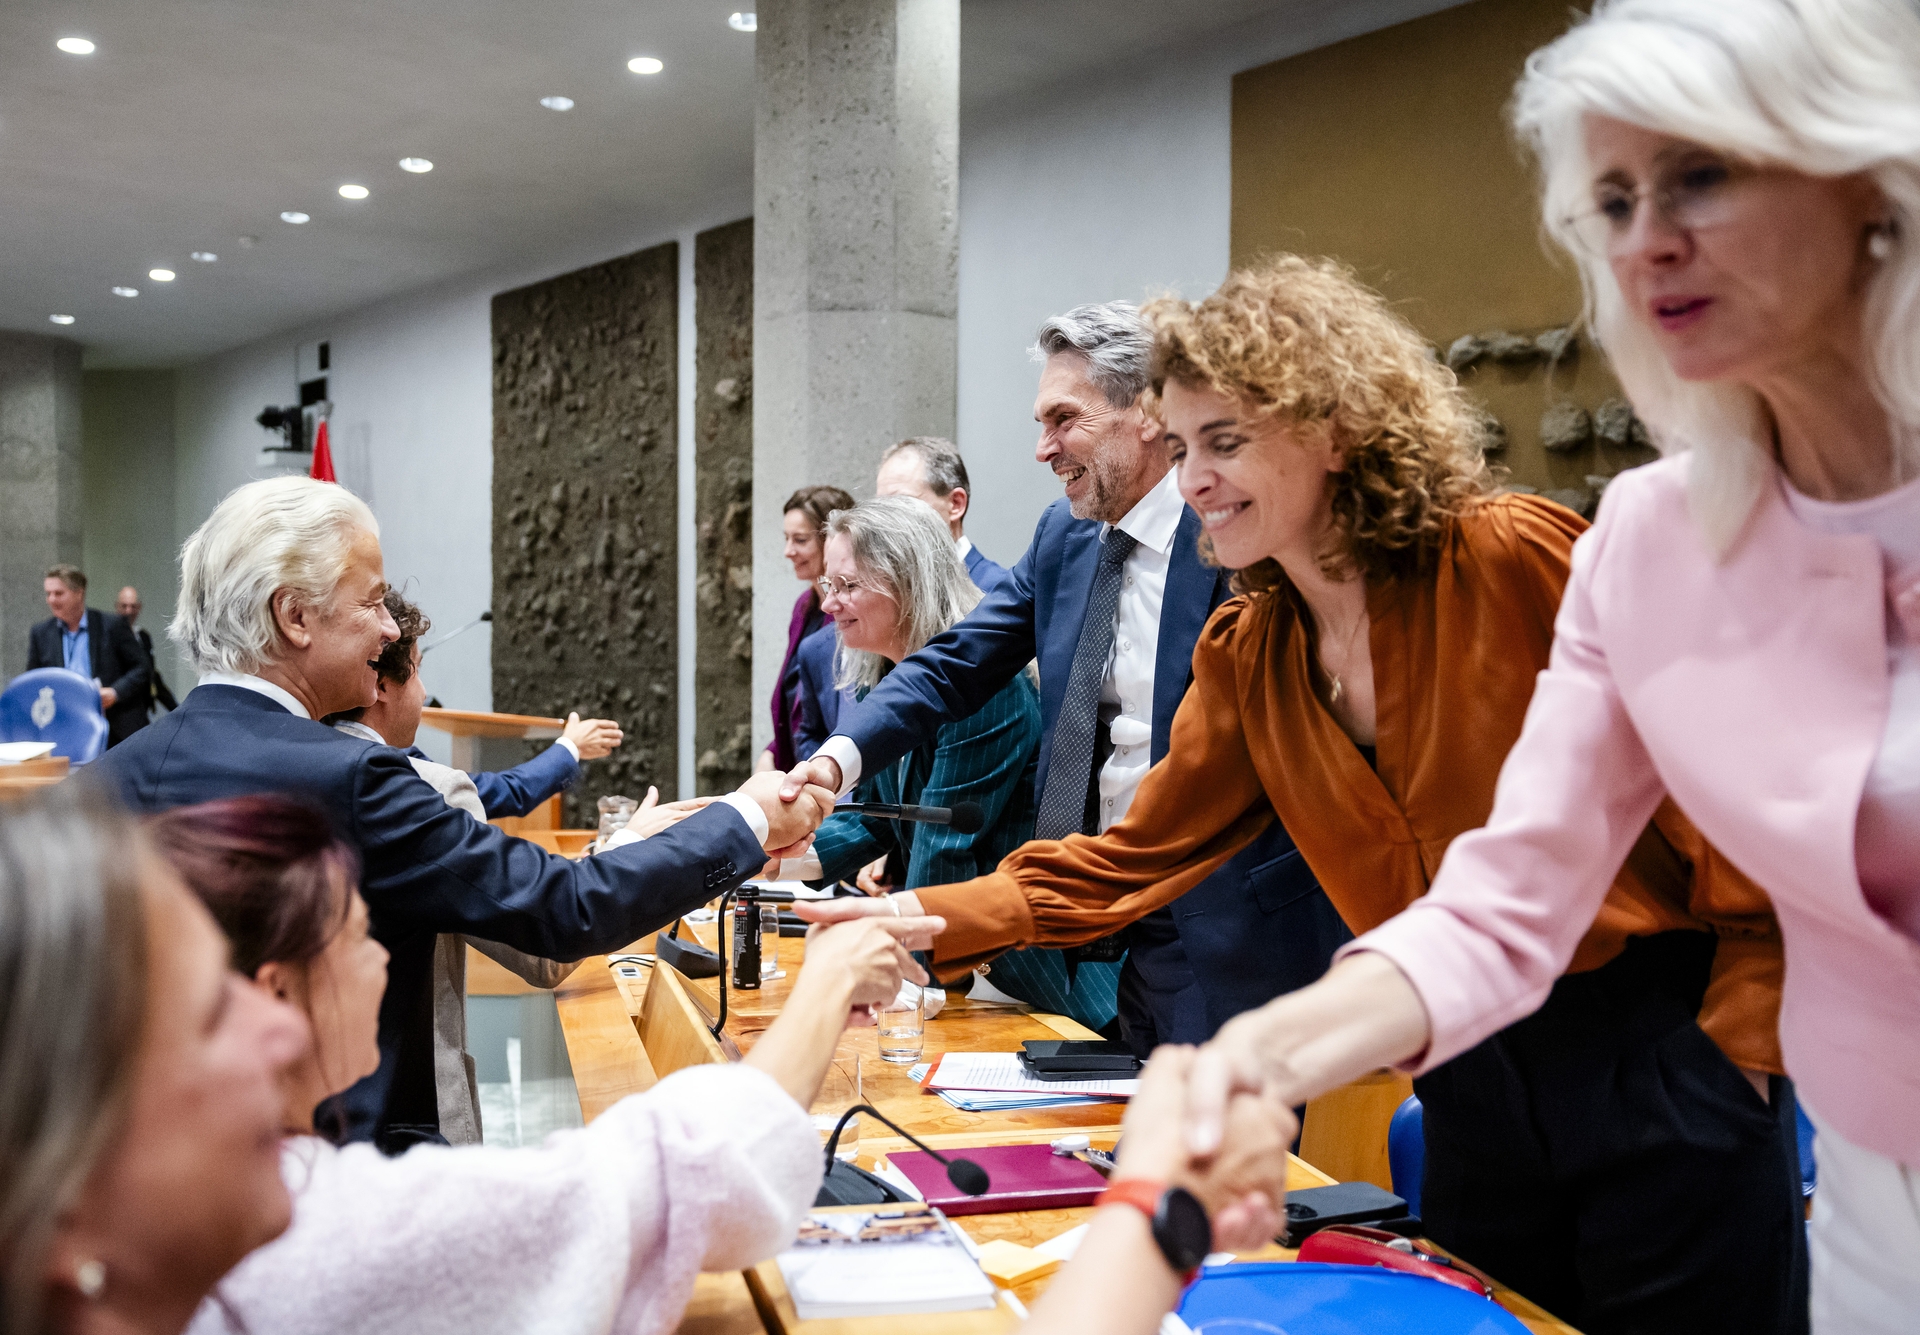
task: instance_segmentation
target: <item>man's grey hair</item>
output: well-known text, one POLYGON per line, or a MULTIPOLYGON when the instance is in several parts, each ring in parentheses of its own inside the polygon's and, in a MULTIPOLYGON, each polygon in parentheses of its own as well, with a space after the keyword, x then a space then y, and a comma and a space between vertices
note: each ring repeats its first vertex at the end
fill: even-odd
MULTIPOLYGON (((913 653, 967 615, 982 597, 967 572, 949 528, 925 504, 905 496, 868 499, 850 510, 835 510, 828 518, 827 537, 849 536, 857 578, 875 584, 895 599, 904 623, 906 653, 913 653)), ((842 645, 836 650, 836 687, 869 688, 877 684, 889 666, 883 657, 871 651, 851 650, 842 645)))
POLYGON ((965 464, 957 448, 951 441, 939 437, 917 436, 904 439, 886 447, 879 462, 882 466, 899 454, 910 451, 922 461, 927 482, 933 493, 944 499, 956 489, 965 489, 971 497, 971 488, 965 464))
POLYGON ((1063 352, 1078 352, 1086 358, 1089 379, 1116 410, 1131 407, 1148 386, 1154 340, 1152 330, 1133 303, 1118 301, 1083 305, 1049 319, 1040 326, 1031 352, 1038 362, 1063 352))
POLYGON ((253 673, 272 659, 280 640, 273 612, 273 597, 282 589, 290 590, 306 606, 320 608, 330 603, 345 572, 354 535, 361 529, 378 536, 378 523, 365 503, 341 486, 296 476, 254 481, 231 492, 184 545, 181 554, 181 592, 169 633, 202 672, 253 673))

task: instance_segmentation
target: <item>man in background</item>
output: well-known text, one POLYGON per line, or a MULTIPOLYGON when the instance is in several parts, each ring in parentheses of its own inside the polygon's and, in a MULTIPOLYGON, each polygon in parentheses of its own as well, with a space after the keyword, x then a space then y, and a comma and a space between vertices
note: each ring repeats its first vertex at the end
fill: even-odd
POLYGON ((177 708, 177 701, 157 669, 150 633, 136 624, 143 607, 138 590, 132 586, 125 586, 119 592, 116 599, 116 612, 135 633, 148 667, 151 693, 147 713, 150 717, 154 703, 170 711, 177 708))
POLYGON ((936 437, 912 437, 894 443, 883 452, 876 479, 876 497, 903 496, 921 501, 947 523, 971 578, 983 594, 992 592, 1010 576, 1008 570, 984 555, 964 534, 964 521, 970 506, 970 485, 964 461, 952 442, 936 437))
POLYGON ((116 745, 146 725, 151 704, 148 661, 131 627, 119 618, 86 606, 87 577, 78 567, 59 563, 47 571, 42 584, 51 618, 30 628, 27 670, 49 667, 67 668, 92 682, 99 692, 101 707, 109 726, 109 748, 116 745))

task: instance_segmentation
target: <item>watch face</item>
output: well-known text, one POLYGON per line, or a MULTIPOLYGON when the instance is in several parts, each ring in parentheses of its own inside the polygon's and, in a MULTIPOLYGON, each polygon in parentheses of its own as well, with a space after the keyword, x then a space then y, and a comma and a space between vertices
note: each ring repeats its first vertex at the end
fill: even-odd
POLYGON ((1198 1267, 1211 1249, 1211 1228, 1204 1206, 1185 1188, 1172 1187, 1163 1194, 1153 1225, 1153 1236, 1175 1270, 1184 1273, 1198 1267))

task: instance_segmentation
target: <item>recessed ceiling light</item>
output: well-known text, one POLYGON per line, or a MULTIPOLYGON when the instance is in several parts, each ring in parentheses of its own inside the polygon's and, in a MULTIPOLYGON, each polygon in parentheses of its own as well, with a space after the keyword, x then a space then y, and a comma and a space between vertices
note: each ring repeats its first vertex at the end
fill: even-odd
POLYGON ((421 174, 429 172, 433 169, 434 164, 430 160, 419 157, 407 157, 399 160, 398 164, 402 169, 411 173, 421 174))
POLYGON ((169 269, 161 268, 155 268, 149 271, 148 278, 158 282, 170 282, 175 280, 176 276, 175 272, 169 269))
POLYGON ((93 41, 80 37, 64 37, 57 40, 56 45, 57 49, 67 54, 80 55, 90 55, 97 49, 93 41))
POLYGON ((304 212, 296 211, 283 211, 279 216, 283 222, 296 225, 304 224, 310 221, 310 216, 304 212))
POLYGON ((243 235, 238 238, 238 244, 243 248, 251 248, 257 245, 259 241, 259 237, 255 235, 243 235))
POLYGON ((728 19, 728 25, 737 32, 754 33, 757 29, 757 14, 753 12, 733 12, 728 19))
POLYGON ((193 251, 190 256, 193 261, 204 263, 217 263, 218 257, 217 253, 206 251, 193 251))
POLYGON ((570 110, 575 106, 574 100, 569 97, 557 95, 542 97, 539 101, 542 106, 549 109, 562 112, 570 110))
POLYGON ((75 323, 75 317, 69 314, 54 314, 49 316, 50 322, 60 325, 70 325, 75 323))
POLYGON ((115 286, 111 288, 112 295, 125 298, 133 298, 139 295, 138 289, 126 286, 115 286))
POLYGON ((351 200, 363 200, 369 197, 370 192, 366 186, 355 184, 342 184, 338 189, 338 194, 343 198, 351 200))
POLYGON ((642 56, 631 59, 626 66, 632 72, 644 75, 654 75, 663 71, 664 65, 662 61, 653 57, 642 56))

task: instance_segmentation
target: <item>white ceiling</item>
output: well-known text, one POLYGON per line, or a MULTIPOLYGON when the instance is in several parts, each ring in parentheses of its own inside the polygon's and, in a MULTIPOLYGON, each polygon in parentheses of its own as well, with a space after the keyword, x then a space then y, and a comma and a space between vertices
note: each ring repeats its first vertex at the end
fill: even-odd
MULTIPOLYGON (((64 335, 86 345, 90 365, 173 365, 441 279, 607 236, 665 231, 751 194, 754 38, 730 30, 726 16, 751 0, 3 0, 0 24, 0 328, 64 335), (62 55, 53 42, 73 34, 98 43, 93 56, 62 55), (631 75, 625 61, 643 53, 666 61, 659 76, 631 75), (432 173, 412 176, 395 165, 403 155, 432 159, 432 173), (548 93, 573 97, 575 109, 559 114, 537 104, 548 93), (335 193, 345 181, 366 185, 372 197, 351 203, 335 193), (312 215, 304 227, 280 222, 283 209, 312 215), (173 284, 148 280, 154 266, 177 271, 173 284), (47 322, 55 311, 77 317, 65 330, 47 322), (216 251, 216 264, 191 262, 192 250, 216 251), (141 290, 133 300, 110 295, 116 283, 141 290)), ((1119 65, 1295 2, 1285 0, 963 0, 963 102, 968 109, 1051 81, 1119 65)))

